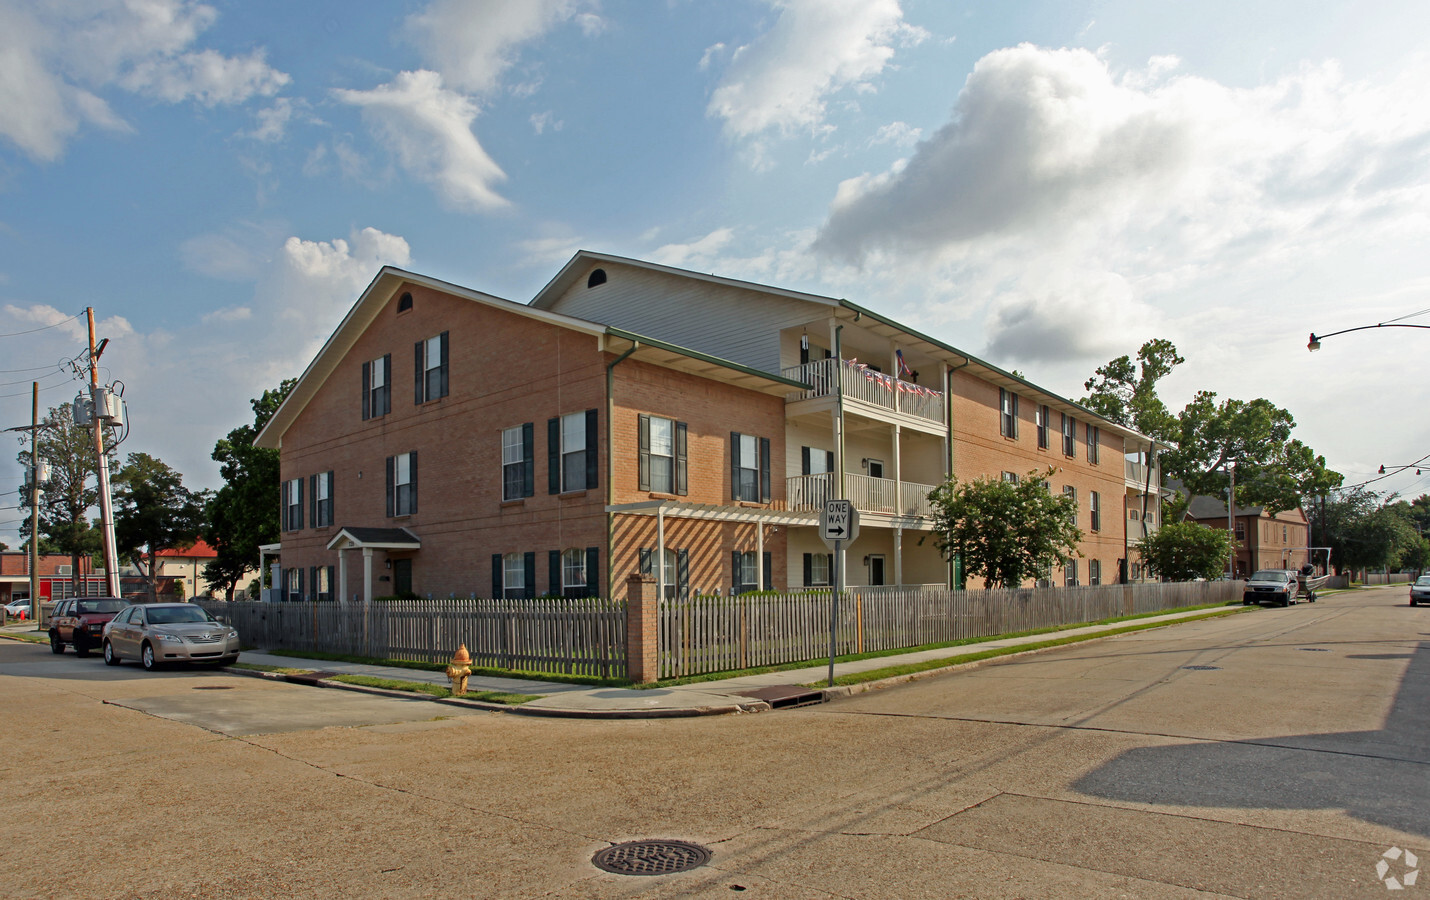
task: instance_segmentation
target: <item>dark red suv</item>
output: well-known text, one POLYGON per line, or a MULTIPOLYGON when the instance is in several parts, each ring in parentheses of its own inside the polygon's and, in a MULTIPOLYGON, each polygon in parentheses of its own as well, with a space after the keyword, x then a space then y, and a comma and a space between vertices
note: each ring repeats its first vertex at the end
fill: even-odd
POLYGON ((120 611, 131 604, 126 600, 110 597, 80 597, 60 601, 54 606, 48 632, 52 651, 57 654, 63 653, 66 644, 72 644, 78 657, 87 657, 91 649, 98 649, 102 644, 102 633, 104 626, 120 611))

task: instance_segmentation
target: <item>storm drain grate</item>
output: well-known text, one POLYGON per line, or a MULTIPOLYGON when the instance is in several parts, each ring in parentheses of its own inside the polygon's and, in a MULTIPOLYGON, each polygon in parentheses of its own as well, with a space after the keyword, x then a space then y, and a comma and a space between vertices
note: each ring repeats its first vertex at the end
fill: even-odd
POLYGON ((1317 648, 1313 647, 1309 648, 1304 647, 1297 649, 1308 652, 1329 652, 1329 648, 1317 648))
POLYGON ((1189 665, 1181 667, 1183 669, 1188 670, 1205 671, 1218 670, 1222 667, 1207 665, 1189 665))
POLYGON ((234 688, 231 686, 195 686, 193 690, 230 690, 234 688))
POLYGON ((711 859, 711 852, 706 848, 690 842, 667 840, 645 840, 621 843, 598 851, 592 858, 593 864, 604 871, 625 875, 661 875, 686 871, 703 865, 711 859))

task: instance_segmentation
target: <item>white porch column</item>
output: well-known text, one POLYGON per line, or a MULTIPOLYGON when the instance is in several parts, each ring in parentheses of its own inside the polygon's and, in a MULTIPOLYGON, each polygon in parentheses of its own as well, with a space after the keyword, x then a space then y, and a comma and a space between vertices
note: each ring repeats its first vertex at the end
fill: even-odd
POLYGON ((756 551, 757 589, 761 591, 766 589, 764 582, 763 564, 764 548, 764 533, 763 522, 757 521, 755 525, 757 550, 756 551))
POLYGON ((339 548, 337 552, 338 560, 338 592, 339 602, 343 604, 347 603, 347 587, 348 583, 346 565, 346 548, 339 548))
POLYGON ((903 516, 902 492, 901 455, 901 426, 896 424, 893 427, 892 444, 894 491, 894 515, 903 516))
POLYGON ((902 565, 902 537, 903 529, 896 525, 893 530, 894 558, 894 584, 902 586, 904 583, 902 565))
POLYGON ((373 553, 371 547, 363 547, 364 593, 363 599, 365 604, 372 602, 372 559, 373 553))
POLYGON ((657 592, 657 597, 663 600, 666 596, 666 571, 664 566, 665 548, 663 504, 656 509, 657 537, 656 558, 653 562, 656 574, 657 592))

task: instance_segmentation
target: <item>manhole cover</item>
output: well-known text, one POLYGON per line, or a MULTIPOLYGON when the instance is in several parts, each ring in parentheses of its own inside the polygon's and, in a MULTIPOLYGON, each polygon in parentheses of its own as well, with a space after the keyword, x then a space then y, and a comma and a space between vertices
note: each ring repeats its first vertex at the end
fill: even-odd
POLYGON ((593 864, 604 871, 625 875, 660 875, 685 871, 701 866, 710 861, 711 853, 707 848, 689 842, 668 840, 645 840, 617 844, 599 851, 592 858, 593 864))
POLYGON ((1308 652, 1329 652, 1329 648, 1303 648, 1305 647, 1297 649, 1308 652))
POLYGON ((233 689, 233 686, 195 686, 193 690, 228 690, 233 689))
POLYGON ((1219 670, 1221 667, 1208 665, 1190 665, 1181 667, 1181 669, 1202 671, 1219 670))

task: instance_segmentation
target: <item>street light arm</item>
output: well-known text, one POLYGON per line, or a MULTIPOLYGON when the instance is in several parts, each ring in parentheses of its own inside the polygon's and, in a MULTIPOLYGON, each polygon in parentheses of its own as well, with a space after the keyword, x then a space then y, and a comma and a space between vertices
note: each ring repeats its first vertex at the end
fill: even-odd
POLYGON ((1405 328, 1430 329, 1430 325, 1405 324, 1393 323, 1379 323, 1374 325, 1363 326, 1342 330, 1319 336, 1312 332, 1307 346, 1309 351, 1313 352, 1320 349, 1321 340, 1327 337, 1335 336, 1356 331, 1380 328, 1405 328))

